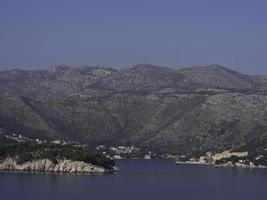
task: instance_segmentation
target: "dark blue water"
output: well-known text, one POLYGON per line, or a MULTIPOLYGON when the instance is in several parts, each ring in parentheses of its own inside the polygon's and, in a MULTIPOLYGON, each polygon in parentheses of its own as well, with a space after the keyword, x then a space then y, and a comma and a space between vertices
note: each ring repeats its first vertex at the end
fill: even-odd
POLYGON ((158 160, 124 160, 116 162, 118 166, 124 169, 121 172, 105 175, 66 175, 18 173, 0 173, 0 199, 3 200, 62 200, 80 200, 84 199, 93 200, 140 200, 144 199, 161 200, 219 200, 263 200, 267 199, 267 170, 231 169, 223 169, 206 166, 180 165, 175 165, 172 161, 158 160))

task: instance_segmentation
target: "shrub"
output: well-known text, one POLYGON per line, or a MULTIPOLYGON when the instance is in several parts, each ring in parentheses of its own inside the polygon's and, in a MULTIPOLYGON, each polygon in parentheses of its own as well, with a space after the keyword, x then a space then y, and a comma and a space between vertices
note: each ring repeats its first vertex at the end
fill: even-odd
POLYGON ((229 161, 230 161, 234 164, 238 162, 239 162, 239 157, 237 156, 231 156, 231 157, 226 160, 229 161))
POLYGON ((31 153, 29 152, 22 152, 22 153, 17 156, 16 155, 16 160, 17 164, 21 164, 28 161, 31 161, 33 157, 31 153))
POLYGON ((21 164, 27 161, 35 160, 40 159, 47 159, 51 160, 54 164, 58 164, 58 159, 67 159, 75 161, 82 161, 96 165, 101 166, 107 169, 111 169, 115 165, 114 161, 100 154, 94 153, 89 152, 85 150, 71 146, 66 146, 46 144, 24 143, 18 143, 14 144, 8 144, 0 145, 0 157, 6 157, 10 156, 15 158, 17 163, 21 164))

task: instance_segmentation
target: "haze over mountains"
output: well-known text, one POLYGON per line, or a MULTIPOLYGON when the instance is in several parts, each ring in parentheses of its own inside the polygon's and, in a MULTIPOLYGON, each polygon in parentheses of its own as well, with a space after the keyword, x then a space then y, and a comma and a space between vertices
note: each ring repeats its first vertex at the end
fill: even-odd
POLYGON ((93 145, 104 144, 118 145, 123 144, 141 146, 162 153, 189 153, 193 151, 218 151, 243 147, 253 144, 260 144, 267 145, 267 75, 247 75, 231 70, 219 65, 197 66, 178 70, 146 64, 141 64, 121 70, 103 67, 80 67, 56 66, 46 70, 9 70, 0 72, 0 132, 8 134, 16 133, 37 138, 45 138, 50 139, 61 138, 80 141, 93 145))

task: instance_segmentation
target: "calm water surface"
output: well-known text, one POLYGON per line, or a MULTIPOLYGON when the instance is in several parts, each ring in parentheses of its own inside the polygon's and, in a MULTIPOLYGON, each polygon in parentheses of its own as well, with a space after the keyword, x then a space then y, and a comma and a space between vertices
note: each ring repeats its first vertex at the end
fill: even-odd
POLYGON ((85 199, 92 200, 140 200, 144 199, 159 200, 229 200, 233 199, 236 200, 240 199, 245 200, 267 200, 267 170, 231 169, 223 169, 206 166, 180 165, 175 165, 173 162, 164 160, 121 160, 116 163, 123 171, 118 173, 103 175, 71 175, 67 174, 57 175, 50 174, 12 173, 0 173, 0 199, 3 200, 62 200, 81 200, 85 199))

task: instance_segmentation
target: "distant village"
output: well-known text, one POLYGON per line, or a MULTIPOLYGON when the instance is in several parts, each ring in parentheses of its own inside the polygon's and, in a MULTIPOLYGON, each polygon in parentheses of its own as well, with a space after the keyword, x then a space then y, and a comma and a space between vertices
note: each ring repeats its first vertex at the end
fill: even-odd
MULTIPOLYGON (((152 157, 152 153, 153 152, 149 151, 146 153, 141 153, 141 149, 132 145, 133 146, 111 146, 109 147, 105 145, 98 145, 100 146, 95 147, 95 151, 106 156, 106 157, 114 159, 138 158, 151 159, 152 157)), ((21 134, 18 134, 14 133, 10 135, 4 135, 5 138, 16 141, 17 142, 32 142, 40 144, 48 144, 67 145, 71 145, 75 147, 86 149, 90 147, 86 144, 80 144, 82 143, 76 141, 62 140, 58 139, 50 141, 44 140, 37 138, 36 139, 30 138, 21 134)))
POLYGON ((40 144, 50 144, 67 145, 73 145, 75 147, 84 148, 88 148, 88 145, 82 144, 78 142, 74 141, 62 140, 59 139, 50 141, 44 140, 37 138, 36 139, 30 138, 21 134, 17 134, 13 133, 12 135, 4 135, 5 138, 16 141, 17 142, 34 142, 40 144))
MULTIPOLYGON (((109 146, 102 144, 94 147, 94 151, 114 160, 125 159, 151 159, 155 158, 170 159, 175 160, 177 164, 206 164, 219 166, 232 167, 266 167, 267 163, 266 159, 267 149, 264 149, 262 156, 260 154, 253 158, 249 157, 247 151, 243 152, 239 152, 225 151, 220 153, 214 154, 212 152, 208 152, 204 155, 199 157, 189 157, 185 155, 159 154, 157 154, 149 150, 145 150, 139 147, 133 145, 129 146, 109 146)), ((1 135, 8 139, 13 140, 17 142, 34 142, 40 144, 71 145, 78 148, 82 148, 87 150, 93 147, 90 147, 86 144, 82 144, 79 142, 66 140, 62 140, 58 139, 50 141, 44 140, 38 138, 34 139, 18 134, 14 133, 10 135, 4 134, 0 132, 1 135)))

